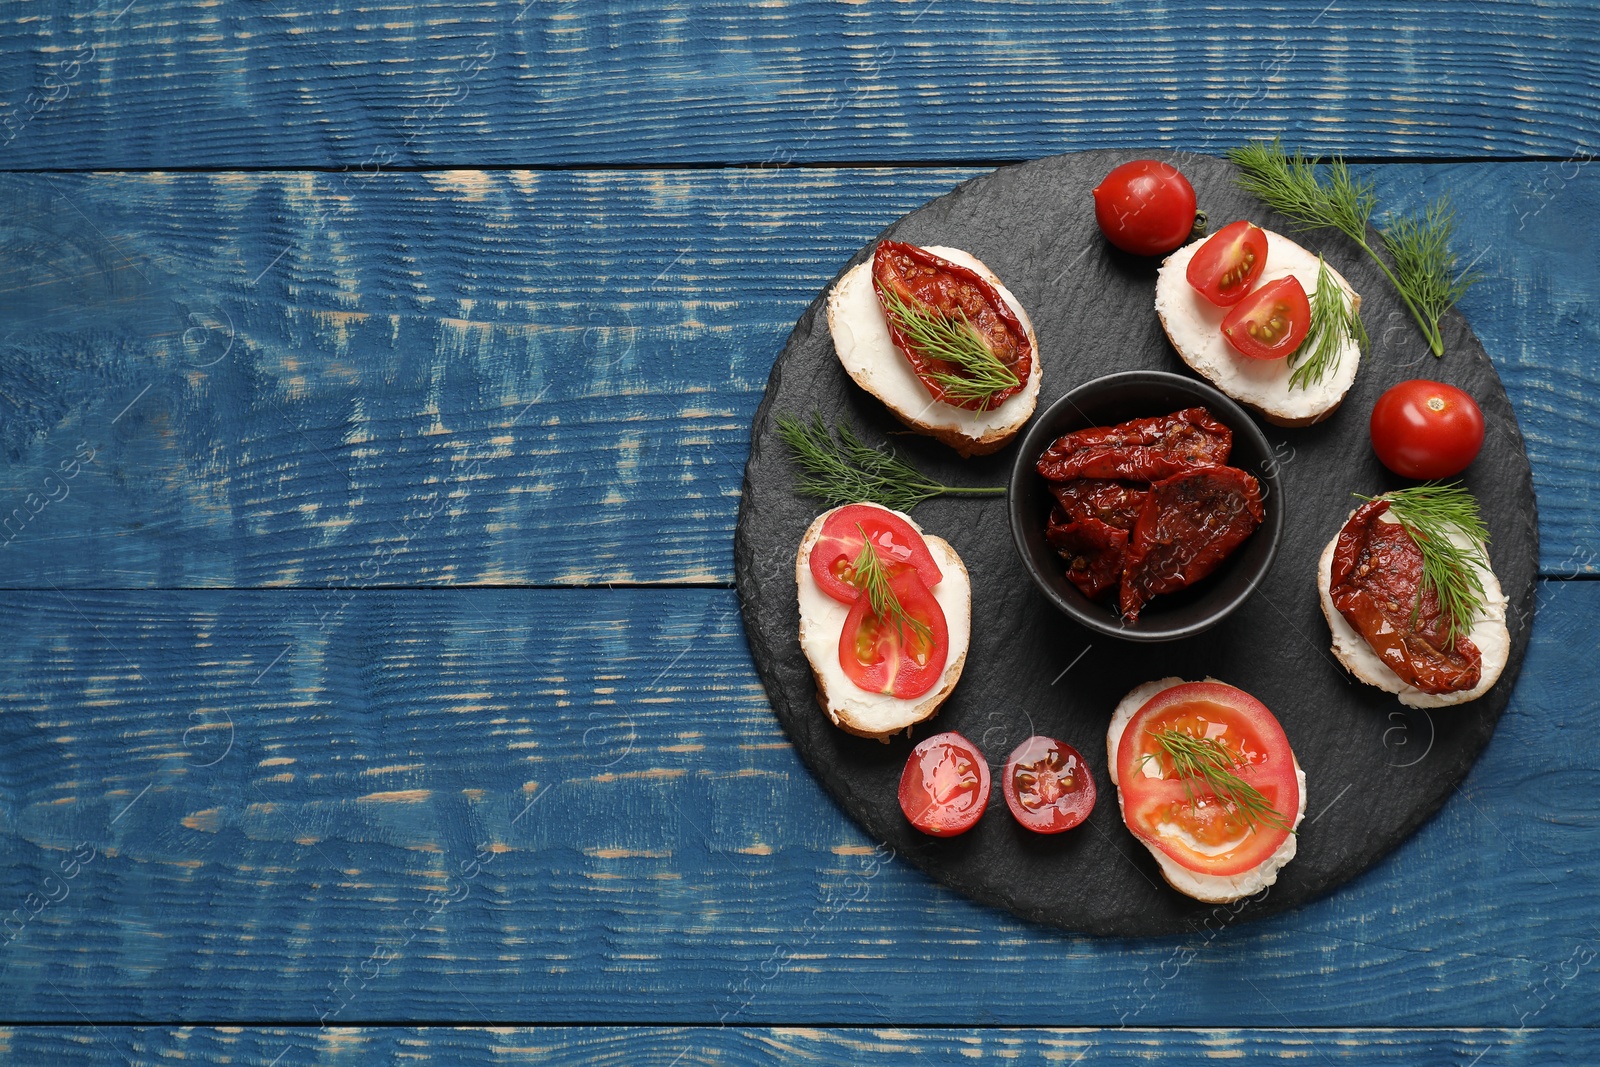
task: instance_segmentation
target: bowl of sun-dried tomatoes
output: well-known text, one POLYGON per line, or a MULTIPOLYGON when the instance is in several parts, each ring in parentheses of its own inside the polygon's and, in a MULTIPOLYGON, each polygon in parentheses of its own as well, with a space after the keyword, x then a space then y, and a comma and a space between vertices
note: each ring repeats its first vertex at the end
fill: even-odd
POLYGON ((1128 371, 1097 378, 1075 388, 1036 418, 1021 442, 1010 481, 1009 514, 1013 537, 1025 567, 1046 598, 1070 618, 1093 630, 1127 640, 1150 642, 1176 640, 1206 631, 1243 605, 1261 584, 1271 566, 1282 532, 1285 500, 1273 450, 1260 429, 1242 408, 1208 383, 1163 371, 1128 371))

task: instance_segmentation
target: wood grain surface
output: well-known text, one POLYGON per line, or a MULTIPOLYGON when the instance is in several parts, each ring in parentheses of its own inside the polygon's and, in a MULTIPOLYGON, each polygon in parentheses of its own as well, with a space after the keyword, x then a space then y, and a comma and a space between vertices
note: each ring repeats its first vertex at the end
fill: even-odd
POLYGON ((1168 1058, 1189 1061, 1242 1058, 1255 1062, 1323 1062, 1340 1065, 1403 1064, 1407 1067, 1457 1067, 1474 1061, 1499 1064, 1587 1063, 1596 1034, 1585 1029, 1333 1029, 1297 1033, 1267 1029, 1174 1029, 836 1028, 665 1027, 413 1028, 298 1030, 285 1028, 76 1026, 0 1031, 0 1054, 65 1067, 202 1062, 262 1064, 272 1067, 325 1067, 354 1063, 376 1067, 434 1063, 472 1067, 503 1064, 616 1065, 623 1067, 742 1067, 764 1064, 901 1064, 910 1058, 933 1067, 988 1061, 1060 1064, 1143 1064, 1168 1058))
POLYGON ((1364 154, 1506 158, 1596 152, 1595 58, 1600 18, 1583 0, 1547 0, 1539 4, 1445 0, 1290 5, 1254 0, 1222 6, 995 0, 961 4, 927 0, 783 0, 765 4, 552 0, 332 6, 297 0, 218 6, 195 0, 83 0, 41 12, 33 5, 7 4, 0 27, 9 62, 0 65, 0 138, 9 167, 345 167, 856 160, 1022 159, 1086 148, 1133 146, 1202 149, 1222 138, 1282 133, 1294 143, 1364 154))
MULTIPOLYGON (((0 719, 0 814, 8 855, 0 871, 0 986, 10 1021, 255 1021, 339 1025, 384 1021, 1173 1026, 1590 1026, 1600 994, 1600 926, 1592 906, 1600 844, 1600 710, 1592 691, 1593 651, 1600 639, 1600 583, 1544 581, 1523 677, 1494 737, 1459 792, 1413 839, 1343 890, 1289 914, 1236 926, 1224 915, 1193 936, 1133 942, 1070 937, 1030 925, 947 892, 867 838, 830 802, 787 744, 747 661, 734 594, 721 590, 151 591, 4 593, 6 708, 0 719)), ((1401 765, 1428 760, 1430 738, 1397 722, 1372 724, 1401 765)), ((1325 804, 1379 803, 1356 781, 1325 804)))
MULTIPOLYGON (((60 0, 0 6, 0 692, 0 1055, 5 1064, 615 1062, 661 1064, 1002 1059, 1067 1063, 1215 1057, 1468 1065, 1584 1061, 1596 1037, 1600 706, 1592 696, 1600 607, 1595 536, 1600 279, 1596 9, 1584 0, 1198 5, 982 0, 380 3, 60 0), (1288 917, 1153 943, 1103 942, 1052 934, 955 897, 880 850, 829 802, 785 741, 748 663, 732 590, 732 535, 750 418, 790 326, 837 266, 887 223, 997 163, 1092 147, 1218 148, 1278 132, 1297 146, 1358 156, 1386 204, 1410 209, 1448 188, 1462 211, 1458 246, 1488 274, 1462 307, 1506 383, 1535 469, 1543 551, 1537 625, 1512 706, 1466 785, 1414 839, 1349 887, 1288 917), (504 1030, 350 1024, 599 1024, 504 1030)), ((1386 733, 1399 761, 1429 757, 1425 736, 1386 733)))
MULTIPOLYGON (((890 168, 572 173, 465 171, 361 177, 309 174, 0 175, 0 189, 17 210, 0 223, 9 282, 0 292, 0 588, 731 583, 733 527, 751 420, 773 361, 800 312, 846 259, 884 225, 981 170, 890 168)), ((1586 309, 1600 304, 1600 249, 1565 234, 1600 230, 1600 170, 1571 163, 1368 166, 1385 204, 1406 210, 1451 190, 1462 216, 1458 245, 1488 276, 1462 307, 1507 385, 1534 467, 1545 575, 1600 573, 1595 537, 1597 445, 1590 398, 1600 387, 1600 326, 1586 309)), ((1415 326, 1405 320, 1369 324, 1411 338, 1415 326)))

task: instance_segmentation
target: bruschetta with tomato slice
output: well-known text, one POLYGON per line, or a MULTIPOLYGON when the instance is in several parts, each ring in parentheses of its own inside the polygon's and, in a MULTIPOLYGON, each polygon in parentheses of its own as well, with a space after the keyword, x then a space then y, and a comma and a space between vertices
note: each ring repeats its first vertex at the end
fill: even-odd
POLYGON ((829 510, 816 518, 801 541, 796 558, 800 643, 815 676, 818 702, 834 723, 852 734, 884 740, 932 716, 955 688, 964 666, 970 638, 971 590, 968 572, 953 548, 941 538, 925 535, 907 515, 872 503, 857 503, 829 510))
POLYGON ((1164 878, 1178 891, 1205 902, 1226 903, 1254 895, 1276 882, 1279 870, 1296 855, 1296 831, 1306 811, 1306 778, 1277 719, 1258 699, 1235 687, 1212 679, 1193 683, 1172 676, 1135 687, 1117 706, 1107 732, 1108 764, 1126 826, 1152 853, 1164 878))

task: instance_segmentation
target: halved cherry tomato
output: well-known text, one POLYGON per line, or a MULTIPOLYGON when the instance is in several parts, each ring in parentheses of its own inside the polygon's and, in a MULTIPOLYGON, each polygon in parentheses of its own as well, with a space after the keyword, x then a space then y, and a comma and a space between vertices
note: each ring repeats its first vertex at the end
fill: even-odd
POLYGON ((1028 829, 1042 833, 1059 833, 1077 826, 1087 818, 1095 805, 1096 791, 1092 775, 1081 755, 1069 745, 1044 736, 1032 736, 1011 752, 1003 774, 1002 789, 1008 806, 1019 823, 1028 829))
POLYGON ((1186 277, 1190 285, 1212 304, 1225 307, 1237 304, 1253 287, 1266 265, 1268 244, 1265 232, 1246 220, 1239 220, 1223 228, 1210 237, 1196 252, 1187 265, 1186 277))
POLYGON ((990 770, 980 751, 957 732, 946 732, 926 738, 913 749, 902 774, 898 793, 900 805, 908 820, 924 833, 942 837, 960 834, 977 822, 985 810, 991 789, 990 770))
POLYGON ((1286 357, 1300 346, 1310 328, 1310 306, 1308 298, 1299 280, 1291 275, 1262 286, 1250 293, 1227 314, 1221 326, 1225 338, 1236 351, 1245 356, 1258 359, 1274 359, 1286 357))
POLYGON ((885 565, 907 564, 914 567, 929 590, 942 581, 942 573, 918 531, 894 512, 874 504, 854 504, 837 509, 825 523, 809 557, 811 571, 818 584, 827 595, 843 603, 855 603, 860 591, 852 581, 854 564, 861 552, 863 529, 885 565))
POLYGON ((1374 450, 1386 467, 1404 477, 1419 479, 1447 478, 1458 474, 1473 462, 1482 446, 1486 426, 1481 410, 1471 396, 1456 387, 1430 380, 1409 380, 1391 387, 1376 401, 1370 419, 1370 433, 1374 450))
POLYGON ((1175 685, 1153 696, 1131 719, 1118 742, 1117 763, 1124 818, 1131 831, 1188 869, 1221 877, 1246 872, 1272 855, 1290 832, 1258 821, 1249 826, 1233 805, 1222 800, 1202 782, 1177 776, 1154 735, 1166 728, 1198 738, 1219 740, 1235 756, 1234 774, 1256 788, 1288 825, 1294 822, 1301 802, 1293 755, 1281 725, 1263 704, 1238 688, 1214 681, 1175 685))
POLYGON ((867 596, 857 596, 843 624, 838 647, 840 665, 848 677, 863 691, 891 695, 902 700, 921 696, 938 683, 948 658, 949 646, 947 622, 941 606, 910 564, 889 567, 889 585, 908 620, 903 624, 879 617, 867 596))
POLYGON ((1137 255, 1164 255, 1175 250, 1187 240, 1196 223, 1196 197, 1191 183, 1171 164, 1152 160, 1137 160, 1113 168, 1093 191, 1096 219, 1104 235, 1116 247, 1137 255))

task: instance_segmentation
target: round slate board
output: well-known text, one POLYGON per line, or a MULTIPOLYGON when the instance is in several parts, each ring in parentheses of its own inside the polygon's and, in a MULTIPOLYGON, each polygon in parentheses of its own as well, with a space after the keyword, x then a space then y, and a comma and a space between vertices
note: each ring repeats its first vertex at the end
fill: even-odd
MULTIPOLYGON (((956 692, 934 718, 888 744, 855 738, 834 727, 815 702, 812 675, 799 646, 794 557, 801 535, 823 505, 794 491, 794 474, 773 423, 778 412, 849 420, 869 443, 891 442, 901 454, 948 484, 1004 485, 1015 448, 965 462, 931 439, 911 435, 845 375, 833 352, 821 293, 801 318, 775 366, 754 424, 736 537, 736 573, 750 649, 776 712, 812 772, 865 829, 946 886, 1029 919, 1098 935, 1157 935, 1283 911, 1328 891, 1376 863, 1436 811, 1473 764, 1507 703, 1530 634, 1537 556, 1535 505, 1528 462, 1507 396, 1481 345, 1457 312, 1444 321, 1447 355, 1436 361, 1385 278, 1357 248, 1330 230, 1301 235, 1360 291, 1373 345, 1342 408, 1319 426, 1289 431, 1261 423, 1282 464, 1288 520, 1273 570, 1252 601, 1203 636, 1158 646, 1126 643, 1079 628, 1050 607, 1023 572, 1009 533, 1004 498, 936 498, 916 508, 918 524, 952 542, 972 573, 973 645, 956 692), (1484 451, 1465 475, 1492 533, 1491 561, 1510 599, 1511 658, 1501 680, 1486 696, 1459 709, 1408 712, 1392 696, 1353 680, 1333 659, 1315 588, 1315 561, 1354 505, 1351 492, 1376 493, 1405 484, 1380 467, 1368 443, 1366 418, 1381 391, 1411 376, 1436 378, 1462 387, 1481 403, 1488 425, 1484 451), (1136 684, 1168 675, 1194 680, 1209 675, 1244 688, 1276 712, 1309 779, 1298 855, 1265 895, 1236 906, 1202 905, 1166 887, 1150 854, 1124 829, 1105 766, 1105 727, 1116 702, 1136 684), (973 830, 953 839, 930 839, 911 828, 897 806, 897 781, 913 741, 952 728, 979 744, 997 773, 1012 748, 1034 732, 1055 736, 1081 749, 1095 770, 1100 800, 1088 824, 1055 838, 1030 834, 1012 820, 996 785, 989 811, 973 830)), ((1143 368, 1190 373, 1168 345, 1152 308, 1156 262, 1118 254, 1098 234, 1088 193, 1110 168, 1136 155, 1121 150, 1049 157, 975 178, 893 224, 882 237, 966 248, 993 268, 1029 311, 1036 327, 1044 376, 1039 411, 1083 381, 1117 370, 1143 368)), ((1215 227, 1245 216, 1282 234, 1294 228, 1234 187, 1232 165, 1210 156, 1164 155, 1190 178, 1215 227)), ((874 240, 843 269, 869 256, 874 240)))

